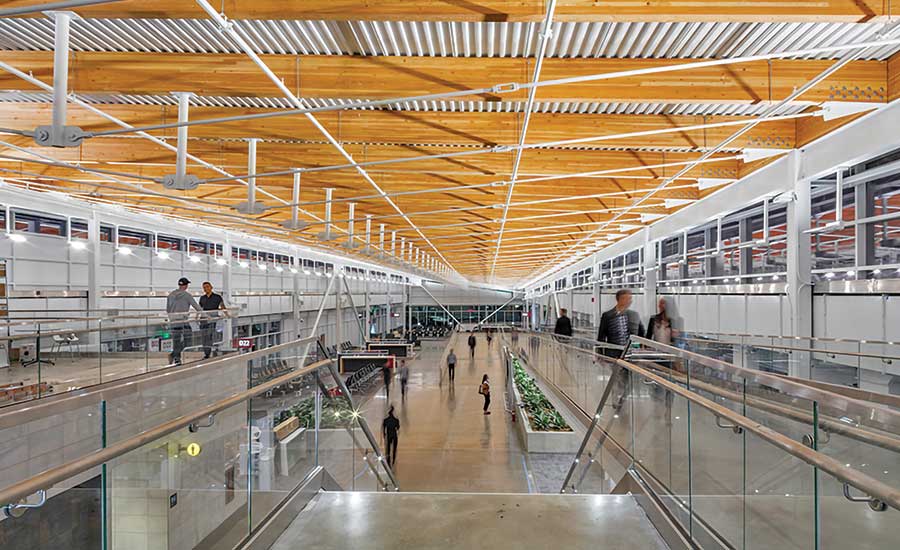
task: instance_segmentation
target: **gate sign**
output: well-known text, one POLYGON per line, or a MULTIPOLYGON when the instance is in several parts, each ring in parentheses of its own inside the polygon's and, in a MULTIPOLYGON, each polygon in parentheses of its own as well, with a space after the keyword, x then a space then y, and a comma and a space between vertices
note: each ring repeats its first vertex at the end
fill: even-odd
POLYGON ((254 338, 237 338, 236 346, 240 349, 252 349, 254 345, 254 338))

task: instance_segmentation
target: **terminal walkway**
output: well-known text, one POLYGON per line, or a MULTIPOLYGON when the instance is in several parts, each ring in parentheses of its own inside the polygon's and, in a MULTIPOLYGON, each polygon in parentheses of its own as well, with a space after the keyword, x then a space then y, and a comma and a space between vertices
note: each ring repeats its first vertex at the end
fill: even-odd
POLYGON ((478 333, 474 362, 470 359, 467 343, 468 333, 454 333, 449 340, 426 340, 416 357, 408 362, 410 377, 407 399, 401 399, 399 376, 394 377, 388 401, 382 387, 364 404, 363 411, 373 430, 379 430, 389 404, 393 404, 401 425, 395 474, 404 491, 525 493, 529 491, 525 465, 526 456, 504 407, 503 392, 505 375, 500 340, 496 337, 489 348, 484 334, 478 333), (492 382, 492 415, 482 415, 483 397, 477 393, 481 378, 486 372, 492 382), (458 358, 454 384, 449 382, 445 359, 452 347, 458 358))

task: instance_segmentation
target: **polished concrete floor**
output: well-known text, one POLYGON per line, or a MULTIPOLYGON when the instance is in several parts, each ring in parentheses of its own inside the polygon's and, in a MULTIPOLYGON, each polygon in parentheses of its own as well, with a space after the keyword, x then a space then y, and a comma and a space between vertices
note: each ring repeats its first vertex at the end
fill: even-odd
POLYGON ((410 378, 407 399, 401 399, 399 378, 394 380, 388 400, 382 388, 363 406, 364 413, 374 432, 380 433, 381 423, 389 404, 394 404, 401 426, 395 471, 402 491, 479 492, 529 493, 525 453, 509 417, 504 410, 504 366, 498 337, 489 348, 484 334, 478 334, 474 361, 470 359, 466 341, 468 334, 455 334, 448 340, 423 342, 421 351, 409 362, 410 378), (482 376, 486 372, 492 381, 492 415, 482 414, 483 397, 477 392, 482 376), (458 359, 454 383, 449 381, 446 369, 446 357, 452 347, 458 359))
POLYGON ((569 550, 588 549, 636 549, 647 550, 668 548, 632 497, 607 495, 551 495, 419 493, 365 493, 334 492, 320 494, 294 521, 271 548, 275 550, 292 550, 302 548, 372 550, 395 549, 500 549, 515 548, 523 550, 556 548, 569 550))

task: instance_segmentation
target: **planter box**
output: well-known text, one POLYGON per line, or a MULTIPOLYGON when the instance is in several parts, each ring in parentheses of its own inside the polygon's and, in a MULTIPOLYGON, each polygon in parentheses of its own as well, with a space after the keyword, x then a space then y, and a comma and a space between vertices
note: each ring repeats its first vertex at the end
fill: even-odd
MULTIPOLYGON (((584 436, 575 431, 562 432, 554 431, 536 431, 532 429, 527 413, 521 405, 522 400, 517 387, 512 383, 515 401, 514 405, 517 412, 517 419, 516 424, 527 452, 554 453, 576 453, 584 436)), ((566 421, 571 427, 571 422, 566 417, 566 421)))

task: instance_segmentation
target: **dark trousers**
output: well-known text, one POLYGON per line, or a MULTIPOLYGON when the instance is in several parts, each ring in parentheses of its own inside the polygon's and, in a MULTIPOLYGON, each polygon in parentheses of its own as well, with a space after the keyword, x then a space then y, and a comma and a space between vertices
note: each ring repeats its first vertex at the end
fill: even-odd
POLYGON ((491 400, 490 394, 486 394, 482 394, 484 395, 484 405, 483 409, 486 413, 488 411, 490 406, 491 400))
POLYGON ((470 357, 474 358, 475 347, 474 346, 470 346, 470 357))
POLYGON ((388 436, 387 438, 386 447, 385 451, 388 464, 392 466, 395 464, 397 452, 398 439, 395 435, 394 437, 388 436))
POLYGON ((175 325, 171 327, 171 332, 173 343, 173 350, 169 357, 170 363, 177 364, 181 364, 182 354, 185 348, 187 348, 192 341, 193 337, 193 332, 190 325, 175 325))
POLYGON ((391 379, 390 375, 385 375, 384 378, 384 384, 386 396, 389 396, 390 389, 391 379))
POLYGON ((405 397, 407 389, 408 379, 401 378, 400 383, 401 381, 401 394, 404 398, 405 397))
POLYGON ((455 364, 449 364, 448 367, 449 380, 454 382, 455 376, 455 364))
POLYGON ((203 351, 204 351, 204 358, 208 358, 211 356, 214 339, 216 324, 214 323, 202 323, 200 326, 203 351))

